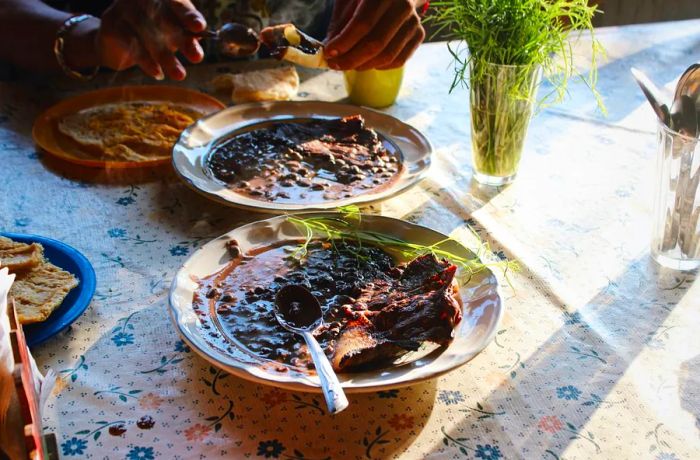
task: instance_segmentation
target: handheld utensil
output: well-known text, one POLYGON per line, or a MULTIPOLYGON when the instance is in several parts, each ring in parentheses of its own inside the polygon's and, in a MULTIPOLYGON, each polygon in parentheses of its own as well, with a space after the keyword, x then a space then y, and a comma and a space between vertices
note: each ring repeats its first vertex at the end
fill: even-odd
POLYGON ((667 105, 661 102, 662 99, 660 90, 643 72, 635 68, 631 68, 631 73, 652 107, 657 116, 665 125, 670 127, 671 119, 670 113, 667 105))
POLYGON ((694 63, 686 69, 679 79, 674 96, 674 102, 678 100, 683 96, 690 96, 696 102, 700 93, 700 63, 694 63))
POLYGON ((686 95, 682 95, 677 99, 675 99, 671 110, 671 128, 674 130, 679 132, 684 135, 691 137, 697 137, 698 123, 698 115, 696 109, 695 101, 690 97, 686 95))
POLYGON ((202 38, 212 39, 217 41, 219 52, 224 55, 231 57, 241 57, 253 55, 259 50, 260 42, 257 33, 251 28, 239 23, 227 23, 217 30, 208 30, 200 34, 202 38))
POLYGON ((312 333, 316 329, 323 323, 321 306, 318 301, 308 289, 300 285, 287 285, 278 291, 275 301, 275 316, 279 323, 287 330, 302 335, 307 345, 319 377, 328 409, 332 415, 345 409, 349 403, 338 379, 327 357, 312 333))

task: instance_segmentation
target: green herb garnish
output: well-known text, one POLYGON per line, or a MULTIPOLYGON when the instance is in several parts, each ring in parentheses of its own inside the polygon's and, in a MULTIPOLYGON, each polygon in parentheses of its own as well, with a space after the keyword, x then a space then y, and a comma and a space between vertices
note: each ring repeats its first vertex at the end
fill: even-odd
MULTIPOLYGON (((438 32, 447 32, 466 43, 466 47, 447 45, 455 61, 455 77, 450 90, 461 84, 467 84, 468 76, 471 72, 471 84, 477 84, 488 76, 490 64, 522 66, 533 69, 541 66, 555 90, 541 98, 541 104, 561 101, 565 95, 568 82, 571 77, 578 77, 587 84, 595 96, 601 110, 605 110, 601 98, 595 89, 597 78, 596 58, 605 52, 599 42, 592 35, 592 67, 587 77, 578 72, 574 65, 574 53, 570 40, 582 31, 588 31, 593 35, 593 18, 599 11, 596 5, 589 5, 589 0, 445 0, 430 2, 435 13, 427 19, 437 25, 438 32)), ((514 85, 513 89, 517 92, 522 85, 514 85)))
MULTIPOLYGON (((305 240, 291 256, 302 264, 307 255, 311 242, 315 240, 327 241, 337 248, 336 241, 355 243, 361 249, 363 244, 374 246, 395 254, 400 258, 407 261, 426 254, 432 254, 436 257, 446 259, 457 266, 460 270, 460 284, 466 284, 472 276, 488 267, 500 268, 507 277, 508 271, 519 271, 519 265, 516 261, 483 262, 481 258, 491 252, 488 244, 481 241, 476 233, 470 226, 470 230, 479 243, 477 250, 472 249, 475 257, 468 258, 455 254, 445 247, 449 243, 462 244, 451 238, 447 238, 429 246, 422 245, 408 242, 400 238, 380 232, 359 229, 362 216, 357 206, 348 206, 339 208, 341 214, 337 217, 306 217, 288 216, 287 220, 300 228, 305 236, 305 240)), ((358 251, 355 256, 362 258, 362 254, 358 251)))

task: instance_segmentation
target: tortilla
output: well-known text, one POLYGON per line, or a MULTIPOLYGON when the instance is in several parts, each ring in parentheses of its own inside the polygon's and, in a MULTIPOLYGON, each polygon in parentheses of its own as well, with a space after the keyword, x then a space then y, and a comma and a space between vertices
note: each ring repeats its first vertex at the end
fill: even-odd
POLYGON ((173 146, 182 131, 203 114, 188 107, 166 103, 155 103, 140 101, 118 103, 101 105, 83 110, 65 117, 58 122, 59 131, 86 149, 97 159, 111 161, 132 161, 137 162, 169 157, 173 146))
POLYGON ((35 267, 28 271, 17 273, 15 281, 10 290, 9 294, 14 300, 19 319, 22 324, 29 324, 46 320, 50 315, 63 301, 71 289, 75 288, 79 282, 72 274, 48 262, 44 261, 35 267))
POLYGON ((7 267, 11 273, 15 273, 19 271, 27 270, 36 266, 43 261, 43 247, 39 244, 35 243, 31 244, 16 242, 8 238, 0 236, 0 267, 7 267))
POLYGON ((239 103, 265 101, 278 101, 289 100, 296 96, 299 86, 299 77, 296 70, 293 66, 278 67, 253 71, 237 74, 226 74, 218 76, 212 81, 212 85, 219 90, 232 90, 231 97, 234 103, 239 103))

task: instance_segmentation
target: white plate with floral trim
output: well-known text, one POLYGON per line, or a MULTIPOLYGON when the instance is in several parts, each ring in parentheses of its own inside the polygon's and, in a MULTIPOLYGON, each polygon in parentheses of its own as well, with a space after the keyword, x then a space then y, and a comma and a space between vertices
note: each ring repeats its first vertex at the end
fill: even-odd
MULTIPOLYGON (((218 323, 204 317, 193 309, 193 299, 198 286, 197 280, 223 269, 231 259, 225 243, 235 239, 244 254, 286 241, 297 241, 305 236, 301 229, 284 215, 242 226, 209 242, 194 252, 177 273, 172 284, 169 296, 171 316, 179 332, 187 343, 199 354, 214 365, 241 378, 290 390, 320 392, 319 380, 314 373, 293 371, 291 367, 280 372, 280 364, 254 354, 244 347, 226 339, 223 333, 217 334, 218 323)), ((339 374, 340 381, 347 392, 368 392, 400 387, 437 377, 466 363, 483 350, 495 335, 503 312, 503 302, 497 278, 487 267, 471 276, 459 289, 464 316, 455 329, 455 337, 451 344, 400 365, 364 372, 339 374)), ((446 235, 399 219, 364 214, 358 227, 363 230, 370 230, 397 237, 410 242, 427 246, 446 240, 446 235)), ((461 257, 473 258, 474 254, 456 241, 450 240, 440 247, 461 257)), ((338 216, 338 213, 304 213, 303 216, 338 216)))
POLYGON ((261 212, 278 213, 318 210, 331 210, 342 206, 366 204, 387 199, 404 191, 416 184, 427 174, 431 160, 432 148, 426 137, 413 127, 387 114, 370 109, 346 104, 316 101, 285 101, 281 102, 266 102, 236 105, 200 119, 184 131, 173 149, 173 166, 177 173, 190 187, 211 199, 228 205, 261 212), (402 170, 389 186, 372 190, 351 197, 311 204, 301 202, 295 203, 272 202, 254 198, 238 193, 211 175, 206 163, 213 148, 241 132, 248 131, 258 126, 268 126, 272 123, 314 119, 318 120, 344 117, 360 114, 365 120, 366 126, 376 131, 391 151, 396 151, 401 155, 402 170))

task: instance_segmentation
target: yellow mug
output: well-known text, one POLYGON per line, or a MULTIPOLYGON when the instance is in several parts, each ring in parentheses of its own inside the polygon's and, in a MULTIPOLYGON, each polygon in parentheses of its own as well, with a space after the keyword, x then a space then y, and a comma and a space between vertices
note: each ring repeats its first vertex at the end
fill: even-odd
POLYGON ((345 82, 346 87, 350 101, 355 104, 375 108, 382 108, 390 106, 395 102, 401 86, 403 75, 404 67, 387 70, 374 70, 358 71, 352 70, 344 72, 345 82))

